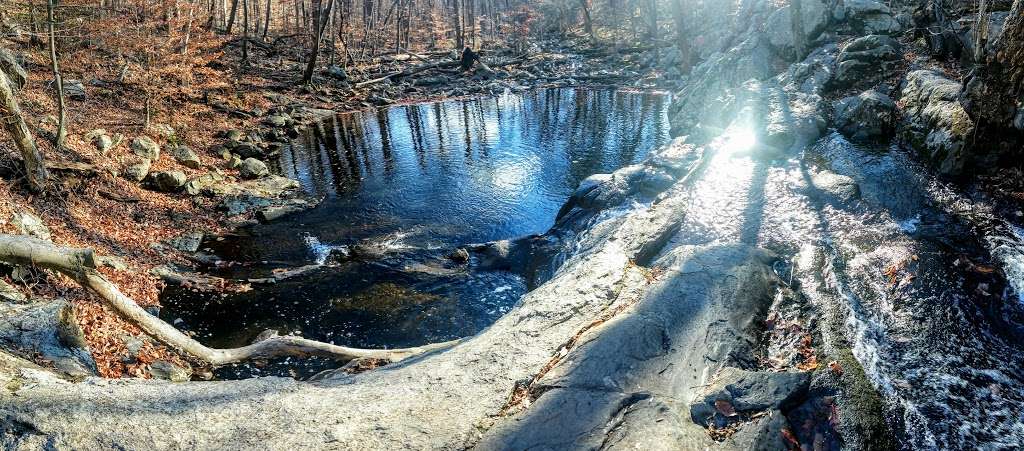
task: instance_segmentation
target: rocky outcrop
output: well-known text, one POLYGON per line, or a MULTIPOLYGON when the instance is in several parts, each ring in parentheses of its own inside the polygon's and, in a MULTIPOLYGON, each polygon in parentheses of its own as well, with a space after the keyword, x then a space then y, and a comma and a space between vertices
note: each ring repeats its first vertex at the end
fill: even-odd
POLYGON ((739 44, 724 52, 714 54, 710 58, 694 68, 686 85, 676 96, 670 107, 671 126, 673 135, 689 135, 699 143, 717 135, 734 120, 736 114, 742 105, 742 101, 735 98, 744 84, 750 80, 767 80, 776 74, 772 69, 776 59, 767 40, 759 34, 755 33, 739 44))
MULTIPOLYGON (((764 33, 769 43, 783 58, 791 60, 795 57, 794 48, 794 39, 792 23, 791 5, 786 5, 771 14, 764 25, 764 33)), ((803 0, 801 4, 802 27, 804 32, 803 42, 812 42, 821 35, 828 25, 832 15, 829 5, 824 0, 803 0)))
POLYGON ((855 30, 863 34, 873 34, 894 35, 901 31, 902 27, 889 6, 881 2, 873 0, 844 0, 839 8, 843 8, 843 13, 846 19, 855 30))
POLYGON ((976 156, 969 154, 968 143, 975 130, 975 124, 959 101, 961 90, 961 84, 945 77, 940 73, 928 70, 919 70, 908 73, 902 87, 903 121, 901 125, 901 135, 904 140, 923 155, 926 160, 942 174, 949 175, 959 175, 972 163, 976 162, 976 156))
MULTIPOLYGON (((21 350, 24 356, 30 358, 38 357, 53 364, 54 368, 63 375, 81 378, 96 373, 95 364, 85 345, 78 326, 74 321, 71 304, 62 300, 42 300, 29 303, 12 303, 0 301, 0 344, 4 349, 21 350)), ((0 416, 4 408, 0 407, 0 416)))
POLYGON ((845 89, 856 86, 863 86, 873 84, 892 73, 897 66, 902 57, 899 44, 896 40, 888 36, 878 35, 868 35, 853 40, 843 48, 839 55, 831 85, 834 89, 845 89))
POLYGON ((874 90, 868 90, 856 96, 847 97, 836 102, 834 106, 834 123, 837 129, 852 140, 861 142, 887 140, 892 136, 896 122, 895 113, 896 105, 889 96, 874 90))
POLYGON ((475 449, 561 449, 570 443, 579 448, 598 448, 611 442, 613 448, 632 448, 644 443, 660 443, 673 448, 701 449, 714 444, 703 427, 693 423, 684 402, 697 396, 701 388, 718 369, 752 354, 750 346, 757 334, 756 318, 765 313, 770 302, 773 275, 768 265, 772 255, 746 246, 679 247, 654 263, 666 273, 637 295, 639 299, 623 313, 585 333, 559 364, 527 386, 528 407, 511 417, 498 420, 475 449), (711 350, 704 345, 709 341, 717 344, 711 350), (580 411, 580 415, 563 415, 580 411))

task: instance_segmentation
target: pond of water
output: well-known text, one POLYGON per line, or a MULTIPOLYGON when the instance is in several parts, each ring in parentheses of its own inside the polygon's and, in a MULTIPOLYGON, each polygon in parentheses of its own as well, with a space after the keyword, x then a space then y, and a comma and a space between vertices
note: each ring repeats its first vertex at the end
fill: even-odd
MULTIPOLYGON (((633 164, 668 140, 667 95, 656 93, 576 89, 548 89, 519 94, 403 106, 334 116, 310 128, 283 151, 278 165, 282 175, 299 180, 310 194, 325 198, 318 208, 203 245, 233 265, 214 270, 218 275, 238 279, 264 277, 284 268, 323 265, 305 275, 229 296, 170 289, 164 293, 162 316, 212 347, 230 347, 248 344, 267 328, 352 347, 407 347, 473 335, 506 312, 527 289, 523 279, 511 271, 471 271, 444 256, 456 246, 542 233, 552 226, 559 209, 584 177, 633 164)), ((224 377, 290 373, 301 377, 332 365, 326 361, 276 361, 263 368, 248 366, 221 370, 224 377)))

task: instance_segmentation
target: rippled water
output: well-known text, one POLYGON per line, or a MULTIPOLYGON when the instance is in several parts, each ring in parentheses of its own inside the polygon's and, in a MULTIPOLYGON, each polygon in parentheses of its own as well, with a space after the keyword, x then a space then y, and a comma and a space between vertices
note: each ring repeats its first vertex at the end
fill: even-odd
MULTIPOLYGON (((513 238, 546 231, 554 222, 557 212, 583 178, 637 162, 668 140, 667 95, 606 90, 550 89, 495 97, 402 106, 335 116, 313 127, 282 152, 279 163, 281 174, 299 180, 309 193, 325 199, 313 210, 249 230, 246 234, 203 244, 224 259, 239 263, 212 271, 234 279, 265 277, 277 270, 315 264, 324 265, 307 274, 272 285, 255 285, 255 290, 221 297, 168 289, 163 298, 165 318, 194 333, 207 344, 222 347, 248 344, 265 328, 355 347, 406 347, 471 335, 493 322, 516 302, 527 288, 519 275, 501 271, 477 272, 446 259, 445 254, 458 245, 513 238)), ((306 374, 326 366, 324 362, 293 364, 277 362, 261 372, 306 374)), ((246 367, 231 375, 261 374, 260 368, 246 367)))
POLYGON ((1024 440, 1024 421, 1019 414, 1024 408, 1024 308, 1019 297, 1024 284, 1022 230, 999 217, 989 206, 959 193, 956 187, 938 181, 900 148, 861 148, 834 134, 789 160, 765 161, 719 151, 687 194, 690 207, 671 245, 743 242, 774 250, 794 267, 791 279, 823 314, 820 324, 836 321, 834 330, 824 325, 826 346, 851 349, 882 396, 898 445, 905 449, 1016 449, 1024 440), (855 197, 842 198, 818 176, 828 170, 850 177, 859 186, 855 197))

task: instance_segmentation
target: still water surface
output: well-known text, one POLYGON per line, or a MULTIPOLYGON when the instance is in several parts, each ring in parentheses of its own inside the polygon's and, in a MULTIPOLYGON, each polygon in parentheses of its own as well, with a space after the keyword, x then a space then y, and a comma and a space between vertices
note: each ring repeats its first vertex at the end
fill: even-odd
MULTIPOLYGON (((500 271, 478 272, 444 258, 456 246, 542 233, 552 226, 559 209, 583 178, 633 164, 668 140, 667 95, 606 90, 548 89, 521 94, 405 106, 335 116, 310 128, 282 152, 278 166, 283 175, 299 180, 308 193, 325 198, 318 208, 204 246, 236 264, 212 271, 230 278, 264 277, 277 270, 315 264, 324 265, 306 275, 225 297, 170 290, 165 293, 163 317, 196 334, 201 341, 219 347, 244 345, 266 329, 357 347, 405 347, 469 336, 489 325, 512 306, 527 289, 519 275, 500 271)), ((276 362, 262 369, 253 367, 227 369, 222 377, 294 372, 302 377, 330 365, 325 362, 276 362)))

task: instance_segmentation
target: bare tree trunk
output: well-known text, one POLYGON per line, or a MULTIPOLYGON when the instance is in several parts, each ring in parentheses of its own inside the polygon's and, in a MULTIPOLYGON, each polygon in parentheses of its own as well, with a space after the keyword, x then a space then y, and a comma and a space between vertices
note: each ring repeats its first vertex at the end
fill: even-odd
POLYGON ((988 11, 988 0, 979 0, 977 14, 973 32, 974 36, 974 41, 973 58, 976 64, 983 61, 984 55, 985 41, 987 40, 989 28, 988 11))
POLYGON ((243 7, 243 33, 242 56, 242 61, 241 63, 243 67, 248 66, 249 60, 248 50, 249 48, 249 7, 248 0, 242 0, 243 2, 242 9, 243 7))
POLYGON ((227 24, 225 33, 230 35, 236 18, 238 6, 239 4, 239 0, 232 0, 231 6, 230 13, 227 24))
POLYGON ((194 15, 194 4, 190 1, 189 3, 188 18, 187 22, 181 50, 181 54, 183 55, 187 53, 189 44, 194 15))
POLYGON ((313 38, 311 44, 311 50, 307 65, 303 75, 302 84, 309 84, 312 80, 320 49, 320 44, 323 38, 324 31, 326 27, 326 18, 329 18, 333 8, 334 0, 328 0, 326 10, 322 11, 319 1, 314 10, 314 14, 315 28, 313 38))
POLYGON ((13 83, 3 70, 0 70, 0 121, 13 139, 23 158, 29 187, 32 192, 43 193, 48 175, 41 155, 25 122, 15 96, 15 90, 20 87, 13 83))
POLYGON ((65 102, 62 76, 58 66, 56 50, 55 33, 54 4, 55 0, 47 0, 47 14, 49 41, 49 50, 53 75, 54 79, 55 91, 58 102, 58 128, 55 143, 56 148, 63 148, 66 140, 66 121, 65 102))
POLYGON ((580 0, 580 2, 584 20, 584 29, 586 33, 587 33, 591 40, 595 39, 590 9, 590 0, 580 0))
POLYGON ((267 38, 269 27, 271 16, 271 0, 267 0, 266 5, 265 16, 265 20, 262 35, 262 40, 266 40, 267 38))
POLYGON ((207 347, 146 311, 97 271, 92 249, 76 249, 59 247, 49 242, 24 236, 0 235, 0 261, 16 264, 37 266, 63 273, 98 295, 118 314, 160 342, 214 366, 220 366, 258 358, 262 359, 286 356, 320 356, 342 361, 364 358, 380 359, 392 362, 434 350, 449 348, 459 342, 454 341, 404 349, 380 350, 349 348, 293 336, 274 336, 240 348, 226 349, 215 349, 207 347))

